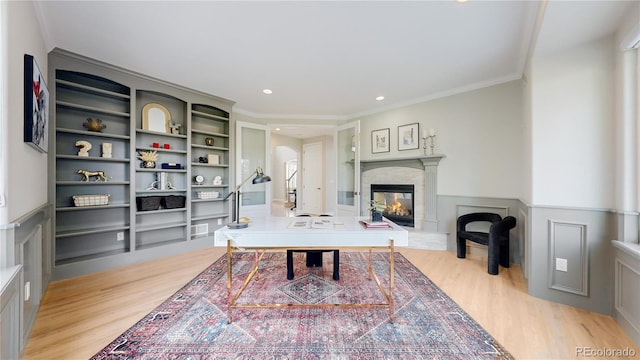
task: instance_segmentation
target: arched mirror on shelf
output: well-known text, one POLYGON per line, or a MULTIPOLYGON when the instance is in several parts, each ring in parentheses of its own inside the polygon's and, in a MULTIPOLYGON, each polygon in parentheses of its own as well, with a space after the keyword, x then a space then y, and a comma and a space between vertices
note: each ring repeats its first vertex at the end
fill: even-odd
POLYGON ((171 133, 170 129, 170 125, 171 117, 169 110, 165 107, 157 103, 148 103, 143 107, 142 112, 143 129, 146 130, 164 133, 171 133))

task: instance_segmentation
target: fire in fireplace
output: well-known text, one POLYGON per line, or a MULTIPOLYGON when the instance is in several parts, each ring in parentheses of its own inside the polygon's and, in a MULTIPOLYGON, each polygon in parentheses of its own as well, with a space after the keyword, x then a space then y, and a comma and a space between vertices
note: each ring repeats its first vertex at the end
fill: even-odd
POLYGON ((399 225, 411 227, 414 227, 414 185, 396 184, 371 184, 371 199, 387 204, 383 215, 390 220, 399 225))

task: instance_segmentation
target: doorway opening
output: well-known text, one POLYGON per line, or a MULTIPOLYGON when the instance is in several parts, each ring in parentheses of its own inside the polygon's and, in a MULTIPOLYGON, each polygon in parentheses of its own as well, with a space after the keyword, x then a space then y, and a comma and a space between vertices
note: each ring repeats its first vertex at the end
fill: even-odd
POLYGON ((305 213, 327 213, 336 214, 336 174, 334 152, 334 136, 335 126, 331 125, 283 124, 268 124, 271 128, 271 153, 272 157, 270 174, 272 178, 272 214, 279 214, 276 216, 292 216, 305 213), (320 144, 320 157, 316 160, 305 159, 304 151, 310 144, 320 144), (305 185, 308 190, 320 188, 321 195, 319 200, 312 200, 314 194, 304 194, 305 185), (322 170, 322 175, 305 175, 310 170, 322 170), (305 169, 305 163, 310 163, 312 168, 305 169), (316 203, 319 207, 313 208, 316 203))
POLYGON ((285 178, 286 200, 283 206, 291 210, 295 210, 297 206, 297 160, 292 159, 285 161, 285 178))

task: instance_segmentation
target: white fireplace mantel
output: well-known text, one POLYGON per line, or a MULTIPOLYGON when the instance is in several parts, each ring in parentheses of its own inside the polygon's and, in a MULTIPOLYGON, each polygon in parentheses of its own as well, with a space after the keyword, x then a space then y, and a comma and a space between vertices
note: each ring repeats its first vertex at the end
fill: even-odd
POLYGON ((403 167, 424 170, 424 218, 422 224, 422 230, 426 232, 438 232, 437 197, 437 168, 440 161, 446 155, 438 154, 429 155, 405 158, 393 158, 362 160, 360 162, 360 168, 361 174, 367 171, 380 168, 393 167, 403 167))
POLYGON ((442 154, 435 154, 431 155, 419 156, 415 157, 399 158, 372 159, 368 160, 360 160, 361 171, 366 171, 373 168, 393 166, 400 166, 411 167, 420 169, 425 168, 428 166, 437 166, 441 159, 442 159, 446 156, 442 154))

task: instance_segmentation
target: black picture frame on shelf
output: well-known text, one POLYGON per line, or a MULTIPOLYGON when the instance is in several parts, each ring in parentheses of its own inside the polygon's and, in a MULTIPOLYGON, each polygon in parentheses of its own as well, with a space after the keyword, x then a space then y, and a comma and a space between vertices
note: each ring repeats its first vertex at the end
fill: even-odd
POLYGON ((390 129, 388 128, 383 129, 373 130, 371 133, 371 139, 372 153, 376 153, 389 152, 390 150, 389 140, 390 129))
POLYGON ((398 126, 398 149, 399 151, 415 149, 419 148, 419 123, 414 123, 412 124, 398 126))
POLYGON ((33 147, 39 151, 46 153, 48 150, 49 137, 48 133, 49 127, 49 92, 44 78, 33 56, 26 54, 24 56, 24 142, 33 147))

